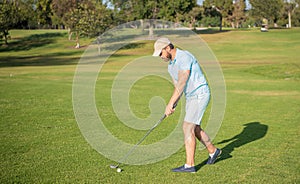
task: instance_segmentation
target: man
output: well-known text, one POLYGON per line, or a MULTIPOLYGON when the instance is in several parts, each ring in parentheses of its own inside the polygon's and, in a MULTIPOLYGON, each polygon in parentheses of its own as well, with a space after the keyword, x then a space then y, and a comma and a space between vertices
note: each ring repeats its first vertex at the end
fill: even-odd
POLYGON ((206 147, 209 153, 207 164, 213 164, 221 153, 221 150, 215 147, 211 142, 209 137, 200 126, 202 118, 210 99, 210 93, 207 81, 195 57, 191 53, 175 48, 168 38, 159 38, 155 43, 153 56, 160 56, 165 62, 169 62, 168 67, 168 71, 173 80, 174 86, 174 91, 165 110, 166 117, 170 115, 176 110, 172 108, 174 104, 180 97, 183 92, 186 98, 186 105, 185 110, 186 112, 183 124, 184 141, 186 152, 186 163, 182 166, 172 169, 173 172, 196 172, 194 160, 196 145, 196 138, 206 147))

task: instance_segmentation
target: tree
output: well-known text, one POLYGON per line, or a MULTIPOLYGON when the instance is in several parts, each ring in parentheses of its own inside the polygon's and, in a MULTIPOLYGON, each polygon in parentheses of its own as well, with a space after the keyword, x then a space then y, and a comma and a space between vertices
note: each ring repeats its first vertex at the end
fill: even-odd
POLYGON ((161 0, 159 5, 160 7, 158 14, 158 18, 164 20, 172 21, 176 21, 176 11, 174 2, 173 0, 170 4, 170 2, 165 0, 161 0))
POLYGON ((101 2, 88 0, 53 0, 53 5, 52 3, 53 10, 56 16, 61 18, 64 24, 68 27, 69 31, 69 41, 74 32, 76 36, 76 48, 80 47, 79 39, 81 35, 90 36, 94 36, 99 34, 103 32, 107 29, 111 27, 112 23, 111 13, 101 2))
POLYGON ((296 0, 296 7, 293 14, 292 21, 294 25, 295 26, 299 26, 300 28, 300 0, 296 0))
POLYGON ((203 5, 205 8, 206 15, 210 14, 210 15, 214 16, 218 16, 220 20, 219 24, 220 30, 221 32, 222 30, 223 19, 228 20, 228 19, 232 14, 234 8, 233 5, 233 1, 231 0, 205 0, 203 4, 203 5))
MULTIPOLYGON (((120 23, 128 22, 139 19, 150 19, 149 36, 153 36, 153 19, 156 19, 158 14, 159 8, 159 0, 127 0, 129 1, 121 0, 110 0, 110 1, 113 5, 114 11, 116 16, 121 18, 124 21, 120 21, 120 23)), ((131 26, 135 27, 135 24, 131 26)), ((143 25, 143 21, 141 24, 143 25)))
POLYGON ((35 5, 36 9, 36 13, 39 29, 41 25, 48 25, 48 26, 52 25, 51 17, 53 14, 51 6, 52 2, 52 0, 38 0, 35 5))
POLYGON ((110 0, 110 2, 113 6, 114 11, 118 14, 118 17, 125 17, 126 21, 130 21, 140 19, 150 19, 149 32, 150 38, 153 34, 153 29, 155 24, 154 19, 161 19, 169 21, 173 21, 178 22, 185 21, 188 13, 196 6, 196 0, 171 0, 173 1, 165 0, 130 0, 124 1, 126 0, 110 0))
POLYGON ((35 11, 34 6, 36 0, 29 0, 23 1, 25 0, 18 0, 23 3, 19 3, 19 11, 18 9, 20 16, 21 14, 21 18, 18 24, 18 28, 20 28, 19 26, 24 29, 29 29, 38 27, 36 25, 37 20, 35 11))
POLYGON ((281 10, 283 6, 283 1, 281 0, 263 0, 265 1, 259 0, 250 0, 251 7, 251 12, 252 16, 262 19, 266 19, 269 22, 273 22, 275 27, 277 27, 277 20, 279 19, 281 10))
POLYGON ((0 3, 0 38, 3 39, 4 37, 5 44, 8 45, 8 39, 10 38, 9 33, 10 30, 14 28, 29 28, 35 17, 35 14, 33 8, 33 0, 26 0, 28 1, 20 0, 1 0, 0 3))
POLYGON ((143 1, 135 0, 131 0, 127 1, 123 0, 110 0, 109 2, 112 4, 114 13, 114 17, 118 24, 119 24, 132 21, 140 18, 141 12, 144 8, 145 9, 143 1))
POLYGON ((8 45, 9 31, 10 30, 18 25, 17 24, 24 20, 27 16, 22 10, 25 9, 26 5, 23 1, 17 0, 4 0, 0 2, 0 37, 2 38, 4 37, 5 44, 8 45))
POLYGON ((204 10, 199 6, 195 6, 188 14, 187 12, 187 16, 186 20, 188 20, 190 25, 190 28, 194 27, 195 29, 196 25, 196 21, 199 20, 201 20, 202 16, 204 10))
MULTIPOLYGON (((191 11, 192 11, 195 6, 196 8, 197 3, 196 0, 175 0, 171 3, 169 3, 172 9, 173 7, 175 14, 175 20, 177 23, 182 22, 184 22, 187 14, 191 11)), ((197 11, 195 8, 194 11, 197 11)))
POLYGON ((77 3, 77 1, 75 0, 53 0, 52 3, 52 9, 56 17, 61 20, 64 25, 68 28, 69 38, 70 41, 73 33, 71 30, 74 23, 71 22, 71 20, 75 20, 71 19, 71 16, 69 15, 72 10, 76 9, 77 3))
POLYGON ((84 4, 80 4, 81 8, 81 15, 80 20, 77 26, 77 28, 80 32, 81 35, 84 35, 90 37, 98 35, 104 32, 104 31, 112 26, 111 13, 102 3, 100 3, 89 2, 84 4))
POLYGON ((233 6, 234 8, 231 16, 229 16, 229 19, 231 23, 233 29, 234 28, 239 28, 241 24, 241 23, 245 21, 246 17, 245 13, 246 5, 244 0, 237 0, 233 1, 233 6))
POLYGON ((298 1, 297 3, 297 0, 283 0, 284 2, 284 12, 287 12, 288 18, 288 27, 291 28, 292 26, 292 14, 294 14, 295 9, 300 6, 299 0, 298 1))

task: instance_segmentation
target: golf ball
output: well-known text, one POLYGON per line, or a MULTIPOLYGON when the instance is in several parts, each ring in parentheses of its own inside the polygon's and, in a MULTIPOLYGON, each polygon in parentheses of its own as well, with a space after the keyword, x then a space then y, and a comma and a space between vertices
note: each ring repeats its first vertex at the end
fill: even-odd
POLYGON ((123 169, 119 168, 118 167, 117 172, 121 172, 122 170, 123 169))

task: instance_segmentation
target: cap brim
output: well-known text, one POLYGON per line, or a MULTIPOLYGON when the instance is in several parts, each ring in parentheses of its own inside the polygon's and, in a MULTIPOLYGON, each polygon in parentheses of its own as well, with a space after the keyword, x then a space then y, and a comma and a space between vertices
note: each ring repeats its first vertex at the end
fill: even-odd
POLYGON ((162 50, 155 50, 152 56, 155 56, 156 57, 160 55, 161 51, 162 50))

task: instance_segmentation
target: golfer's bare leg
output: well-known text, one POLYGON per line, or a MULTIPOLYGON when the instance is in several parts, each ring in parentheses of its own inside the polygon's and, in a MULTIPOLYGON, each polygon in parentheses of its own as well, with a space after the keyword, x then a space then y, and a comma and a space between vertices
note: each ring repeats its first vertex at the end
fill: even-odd
POLYGON ((216 147, 212 144, 210 139, 209 137, 199 125, 198 124, 195 128, 195 135, 200 142, 201 140, 201 142, 207 149, 210 154, 214 153, 216 149, 216 147))
POLYGON ((196 142, 195 131, 196 125, 192 123, 184 122, 183 125, 184 139, 185 143, 186 155, 186 164, 188 164, 190 166, 194 166, 194 159, 196 146, 196 142))

